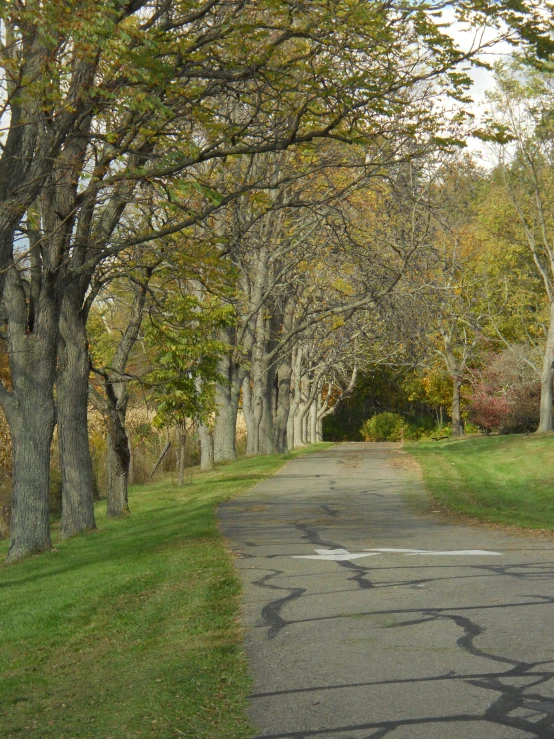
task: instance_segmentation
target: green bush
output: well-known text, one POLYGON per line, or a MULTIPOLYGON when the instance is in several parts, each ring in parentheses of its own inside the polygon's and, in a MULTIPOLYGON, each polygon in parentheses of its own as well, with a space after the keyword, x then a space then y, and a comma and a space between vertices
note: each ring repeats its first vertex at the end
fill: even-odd
POLYGON ((365 421, 361 429, 361 434, 365 441, 372 441, 376 442, 387 441, 399 441, 401 438, 401 428, 407 426, 406 421, 398 414, 390 412, 382 412, 365 421))
MULTIPOLYGON (((427 416, 404 418, 399 414, 391 412, 382 412, 365 421, 360 430, 361 435, 365 441, 400 441, 402 437, 402 427, 404 431, 403 438, 408 441, 425 441, 451 435, 451 425, 440 427, 434 418, 427 416)), ((473 433, 473 427, 469 429, 469 423, 465 433, 473 433)))

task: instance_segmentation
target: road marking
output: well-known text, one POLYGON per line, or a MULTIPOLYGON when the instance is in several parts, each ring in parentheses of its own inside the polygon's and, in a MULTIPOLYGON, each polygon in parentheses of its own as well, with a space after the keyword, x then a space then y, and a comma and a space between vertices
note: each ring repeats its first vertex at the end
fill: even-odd
POLYGON ((341 548, 334 549, 316 549, 316 555, 293 555, 292 558, 332 561, 350 561, 355 559, 389 553, 390 554, 401 554, 405 556, 483 556, 487 555, 498 556, 502 556, 502 553, 485 550, 457 550, 445 551, 425 550, 394 548, 386 548, 368 549, 361 553, 352 553, 345 549, 341 548))
POLYGON ((406 556, 419 556, 423 555, 434 556, 481 556, 485 555, 502 556, 502 553, 486 550, 448 550, 444 551, 428 550, 407 549, 385 548, 378 548, 374 549, 368 549, 364 551, 376 553, 396 553, 403 554, 406 556))
POLYGON ((333 561, 348 561, 364 557, 375 556, 379 553, 378 552, 364 553, 351 553, 345 549, 340 548, 336 549, 316 549, 317 555, 293 555, 293 558, 311 559, 333 561))

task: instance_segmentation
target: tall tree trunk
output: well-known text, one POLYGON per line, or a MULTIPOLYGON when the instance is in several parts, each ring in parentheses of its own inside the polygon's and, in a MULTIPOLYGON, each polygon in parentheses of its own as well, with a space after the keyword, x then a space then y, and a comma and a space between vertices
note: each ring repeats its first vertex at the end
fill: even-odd
POLYGON ((134 453, 132 444, 131 439, 128 434, 129 461, 129 465, 128 484, 133 485, 135 481, 134 453))
POLYGON ((302 419, 302 424, 301 428, 302 432, 302 444, 305 445, 309 443, 308 432, 309 425, 309 421, 307 413, 308 407, 307 407, 304 412, 302 419))
POLYGON ((96 528, 94 513, 94 495, 93 474, 88 435, 88 390, 89 360, 86 330, 76 286, 69 286, 63 298, 60 323, 59 364, 57 376, 58 432, 62 478, 62 536, 67 537, 96 528))
POLYGON ((128 440, 125 428, 117 413, 108 415, 106 421, 108 430, 107 437, 107 505, 106 516, 113 518, 118 518, 129 514, 128 495, 128 479, 130 458, 128 440))
POLYGON ((106 424, 107 432, 108 451, 106 460, 107 468, 107 517, 120 517, 129 513, 128 494, 130 455, 129 441, 125 427, 126 415, 129 398, 128 381, 124 376, 131 352, 139 335, 147 292, 147 285, 152 273, 152 268, 147 268, 144 275, 144 282, 135 285, 135 297, 131 309, 128 324, 111 361, 109 369, 100 373, 105 394, 105 398, 94 387, 90 388, 90 400, 103 416, 106 424))
POLYGON ((209 472, 215 470, 214 457, 214 453, 213 438, 211 430, 207 424, 203 423, 198 423, 198 432, 200 443, 200 468, 202 472, 209 472))
POLYGON ((9 393, 2 385, 0 398, 10 429, 12 442, 13 474, 11 524, 11 538, 8 559, 13 561, 32 553, 45 551, 51 548, 49 524, 49 499, 50 453, 55 421, 54 385, 56 366, 56 353, 59 317, 58 304, 50 277, 46 278, 42 286, 40 305, 31 321, 28 313, 26 296, 16 270, 10 269, 7 276, 4 299, 8 320, 8 349, 12 389, 9 393))
POLYGON ((461 419, 461 394, 462 378, 458 376, 452 377, 453 383, 453 393, 451 417, 452 419, 452 438, 459 438, 462 434, 463 429, 461 419))
POLYGON ((297 412, 297 408, 293 400, 290 407, 289 414, 287 422, 287 438, 286 436, 287 451, 292 451, 295 447, 295 440, 294 433, 295 435, 294 420, 297 412))
POLYGON ((553 427, 553 419, 552 408, 553 404, 554 354, 554 301, 550 308, 550 321, 543 361, 543 366, 541 376, 540 418, 537 432, 544 433, 552 431, 553 427))
POLYGON ((264 312, 260 310, 256 318, 255 339, 252 349, 251 364, 252 393, 251 398, 252 420, 252 440, 248 447, 249 456, 260 455, 263 451, 261 442, 263 434, 261 427, 266 402, 267 380, 267 367, 265 361, 265 338, 266 320, 264 316, 264 312))
POLYGON ((255 422, 257 433, 259 454, 267 455, 275 453, 273 423, 273 416, 274 398, 273 394, 274 384, 274 373, 271 368, 266 368, 266 362, 264 362, 262 371, 257 388, 255 408, 255 422))
POLYGON ((310 405, 309 400, 311 385, 310 379, 308 375, 304 374, 301 380, 301 398, 297 413, 298 418, 295 424, 295 429, 294 433, 295 439, 295 446, 304 446, 307 442, 307 415, 310 405))
POLYGON ((314 400, 310 406, 309 415, 309 443, 315 443, 317 439, 317 400, 314 400))
MULTIPOLYGON (((212 431, 209 425, 206 421, 198 421, 198 436, 200 444, 200 468, 201 472, 209 472, 215 470, 214 459, 213 436, 212 431)), ((195 382, 197 394, 201 395, 203 387, 203 383, 202 378, 198 377, 195 382)))
POLYGON ((180 487, 184 486, 185 465, 186 435, 187 436, 186 432, 183 428, 178 430, 179 444, 179 449, 178 472, 178 486, 180 487))
POLYGON ((292 352, 291 398, 289 413, 289 418, 287 424, 287 444, 289 451, 301 445, 301 413, 302 391, 302 368, 303 350, 301 346, 296 349, 292 352))
POLYGON ((466 359, 457 359, 452 348, 452 337, 445 329, 442 334, 444 345, 444 356, 448 370, 452 379, 453 389, 452 407, 451 411, 452 427, 451 438, 459 438, 462 434, 463 430, 461 418, 461 388, 466 366, 466 359))
POLYGON ((255 431, 255 425, 252 404, 252 395, 250 374, 249 372, 243 380, 242 389, 242 403, 247 432, 246 453, 246 457, 254 456, 257 452, 258 437, 255 431))
POLYGON ((290 355, 287 355, 283 360, 279 366, 277 374, 277 404, 274 422, 274 431, 275 449, 277 453, 283 453, 287 451, 288 447, 287 437, 289 425, 289 419, 291 404, 291 378, 292 368, 290 355))
POLYGON ((236 449, 236 428, 241 385, 243 374, 232 358, 227 356, 221 359, 218 367, 220 374, 227 378, 227 382, 217 383, 215 392, 216 416, 214 431, 214 458, 215 462, 236 460, 237 456, 236 449))
POLYGON ((35 377, 35 389, 27 394, 25 399, 21 399, 16 418, 12 418, 10 428, 12 440, 13 476, 11 515, 11 540, 7 559, 14 561, 30 554, 49 550, 51 546, 49 523, 49 498, 50 452, 54 427, 54 405, 49 396, 48 384, 39 383, 35 377))

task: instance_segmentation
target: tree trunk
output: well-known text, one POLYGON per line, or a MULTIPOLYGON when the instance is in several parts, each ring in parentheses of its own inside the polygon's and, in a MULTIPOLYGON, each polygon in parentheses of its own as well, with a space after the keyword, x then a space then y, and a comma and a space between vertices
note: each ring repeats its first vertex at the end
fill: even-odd
POLYGON ((112 416, 107 419, 108 432, 107 437, 107 507, 106 516, 114 518, 129 515, 128 496, 128 481, 130 457, 129 452, 128 439, 125 428, 118 417, 112 416))
POLYGON ((250 374, 247 374, 242 385, 242 402, 243 410, 247 431, 246 456, 255 456, 257 447, 258 438, 255 429, 255 425, 252 407, 252 395, 250 374))
POLYGON ((462 378, 458 376, 453 376, 453 389, 452 410, 451 414, 452 420, 452 438, 458 438, 462 435, 461 408, 461 394, 462 378))
POLYGON ((304 374, 301 379, 301 398, 297 413, 298 417, 294 427, 295 447, 306 445, 308 436, 308 422, 307 415, 310 405, 309 400, 311 385, 310 379, 308 375, 304 374))
POLYGON ((290 451, 294 449, 294 421, 296 410, 291 402, 291 405, 287 422, 286 448, 286 451, 290 451))
POLYGON ((129 463, 128 484, 133 485, 135 481, 134 457, 133 446, 130 437, 128 436, 129 459, 129 463))
POLYGON ((552 303, 550 310, 550 321, 543 361, 543 366, 541 376, 540 418, 537 433, 544 433, 552 431, 553 427, 552 407, 553 403, 554 353, 554 303, 552 303))
POLYGON ((297 421, 299 412, 301 397, 301 386, 302 346, 292 351, 290 394, 291 398, 287 423, 287 446, 288 450, 293 450, 298 444, 298 432, 297 421))
POLYGON ((306 408, 303 415, 301 427, 302 433, 302 445, 305 445, 309 443, 308 434, 309 423, 308 422, 308 416, 307 412, 308 408, 306 408))
POLYGON ((301 402, 298 406, 294 415, 293 424, 293 440, 294 448, 298 448, 303 446, 303 421, 304 417, 303 412, 303 405, 301 402))
POLYGON ((248 456, 254 456, 263 453, 261 446, 261 425, 264 413, 264 407, 266 400, 266 385, 267 381, 266 368, 263 361, 263 348, 257 341, 253 348, 250 374, 252 379, 251 409, 252 415, 252 440, 248 445, 248 456))
POLYGON ((107 517, 118 517, 129 514, 128 493, 130 458, 130 447, 125 425, 127 408, 129 399, 128 382, 124 375, 130 355, 139 334, 147 293, 147 283, 151 275, 151 270, 147 268, 144 282, 135 286, 135 296, 126 329, 110 362, 110 369, 101 373, 105 397, 92 387, 90 389, 90 399, 103 416, 106 424, 108 448, 107 459, 107 517))
POLYGON ((180 429, 178 433, 179 437, 179 449, 178 472, 178 486, 181 487, 184 485, 185 466, 186 434, 186 432, 180 429))
POLYGON ((59 362, 57 379, 58 421, 58 432, 62 478, 62 536, 67 537, 96 528, 94 513, 94 491, 92 463, 90 453, 88 431, 88 392, 89 358, 85 324, 80 315, 80 306, 70 299, 74 289, 71 285, 63 299, 60 325, 59 362))
POLYGON ((274 421, 274 437, 275 451, 278 453, 283 453, 287 451, 288 447, 287 437, 289 425, 288 424, 291 406, 291 379, 292 369, 290 356, 286 356, 279 366, 277 376, 277 398, 276 411, 274 421))
POLYGON ((51 546, 49 523, 49 498, 50 454, 54 425, 54 404, 48 396, 48 389, 43 386, 36 388, 34 392, 29 392, 26 399, 20 402, 18 412, 19 418, 10 424, 12 443, 13 467, 13 479, 11 517, 11 540, 8 555, 11 562, 30 554, 49 550, 51 546))
POLYGON ((315 443, 317 439, 317 400, 314 400, 310 406, 309 417, 309 443, 315 443))
POLYGON ((203 423, 199 423, 198 428, 198 432, 200 443, 200 468, 202 472, 209 472, 215 470, 214 459, 214 455, 213 438, 212 433, 208 425, 203 423))
POLYGON ((318 418, 317 421, 316 442, 321 442, 323 439, 323 423, 322 418, 318 418))
POLYGON ((7 275, 4 302, 8 320, 8 349, 12 389, 9 393, 2 385, 0 398, 10 429, 12 444, 13 476, 11 526, 11 541, 7 559, 14 561, 32 553, 45 551, 51 548, 49 525, 49 499, 50 453, 55 421, 54 387, 59 316, 57 300, 48 277, 44 280, 40 303, 32 319, 29 318, 25 293, 15 269, 10 269, 7 275))
POLYGON ((257 411, 259 415, 257 418, 258 453, 264 455, 275 454, 274 440, 273 419, 274 395, 273 396, 274 383, 274 371, 270 368, 265 368, 260 378, 259 389, 259 405, 257 405, 257 411))
POLYGON ((224 357, 219 364, 219 371, 223 376, 228 378, 228 382, 216 383, 215 398, 217 413, 214 431, 214 458, 215 462, 236 460, 237 456, 236 449, 236 428, 241 381, 239 368, 234 366, 233 360, 229 357, 224 357))

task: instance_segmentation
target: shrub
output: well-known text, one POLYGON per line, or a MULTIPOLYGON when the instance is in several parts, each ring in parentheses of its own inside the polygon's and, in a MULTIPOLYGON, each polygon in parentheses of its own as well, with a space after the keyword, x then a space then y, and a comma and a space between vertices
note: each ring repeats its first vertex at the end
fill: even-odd
POLYGON ((528 383, 512 389, 509 394, 509 412, 500 429, 500 433, 527 433, 536 431, 539 424, 540 412, 540 400, 541 390, 540 383, 528 383))
POLYGON ((510 411, 508 400, 505 395, 493 394, 495 389, 491 389, 486 383, 481 383, 475 389, 470 400, 469 413, 469 417, 472 422, 487 433, 498 429, 505 423, 510 411))
POLYGON ((365 421, 361 429, 361 434, 365 441, 372 441, 376 442, 387 441, 399 441, 401 438, 401 429, 406 426, 405 420, 398 414, 390 412, 382 412, 365 421))

